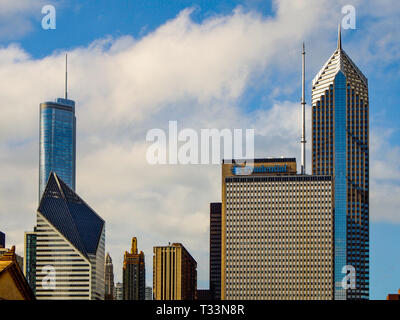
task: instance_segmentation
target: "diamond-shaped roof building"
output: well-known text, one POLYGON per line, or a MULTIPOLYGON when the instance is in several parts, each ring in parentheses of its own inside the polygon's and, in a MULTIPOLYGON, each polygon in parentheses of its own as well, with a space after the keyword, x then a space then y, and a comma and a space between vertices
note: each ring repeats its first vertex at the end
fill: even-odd
POLYGON ((38 211, 78 250, 85 256, 91 255, 95 255, 99 244, 105 221, 93 210, 65 183, 58 177, 56 173, 51 172, 46 187, 39 204, 38 211))

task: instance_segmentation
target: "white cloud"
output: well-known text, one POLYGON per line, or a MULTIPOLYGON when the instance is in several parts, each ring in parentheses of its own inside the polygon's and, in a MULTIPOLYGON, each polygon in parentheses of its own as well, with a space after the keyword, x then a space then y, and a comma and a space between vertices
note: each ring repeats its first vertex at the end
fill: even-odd
MULTIPOLYGON (((277 16, 265 18, 256 13, 236 10, 230 15, 212 17, 200 23, 192 22, 189 9, 139 40, 129 37, 99 39, 88 46, 69 51, 69 97, 77 101, 77 191, 107 222, 107 247, 116 265, 116 278, 120 280, 123 250, 128 250, 131 236, 138 236, 139 249, 145 250, 149 285, 151 280, 152 246, 178 241, 186 245, 199 264, 199 280, 204 282, 208 277, 208 214, 209 202, 220 200, 220 166, 151 166, 145 162, 146 147, 145 138, 147 130, 154 128, 166 128, 169 120, 178 120, 178 128, 255 128, 257 156, 299 156, 300 125, 299 102, 277 101, 263 110, 244 111, 241 102, 244 94, 254 86, 265 87, 265 96, 275 96, 281 86, 284 93, 298 91, 300 52, 301 39, 310 39, 309 69, 316 70, 331 53, 340 6, 329 1, 296 2, 285 0, 275 3, 277 16)), ((1 86, 2 116, 0 120, 0 172, 5 173, 0 175, 0 225, 8 235, 8 243, 15 243, 22 253, 23 231, 33 228, 37 203, 39 103, 62 95, 64 75, 64 52, 57 52, 37 61, 16 45, 0 49, 0 79, 8 79, 1 86)), ((392 210, 385 216, 400 219, 392 210)))
POLYGON ((370 197, 371 217, 372 221, 377 221, 400 222, 400 165, 398 160, 400 157, 400 147, 392 144, 393 136, 396 132, 396 130, 386 128, 378 130, 372 132, 371 143, 370 177, 371 181, 370 197))
POLYGON ((13 40, 30 32, 34 29, 33 23, 31 22, 36 21, 40 26, 40 21, 42 17, 41 12, 43 5, 47 4, 45 0, 0 0, 0 40, 13 40))

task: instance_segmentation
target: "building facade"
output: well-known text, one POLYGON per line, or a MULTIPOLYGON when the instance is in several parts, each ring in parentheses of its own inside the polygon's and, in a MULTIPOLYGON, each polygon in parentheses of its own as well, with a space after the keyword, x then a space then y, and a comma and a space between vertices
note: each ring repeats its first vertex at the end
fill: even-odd
POLYGON ((114 278, 113 265, 111 257, 109 253, 107 253, 105 261, 105 300, 114 300, 114 278))
POLYGON ((400 290, 399 288, 398 293, 390 294, 387 295, 386 300, 395 300, 399 301, 400 299, 400 290))
POLYGON ((152 293, 152 287, 146 287, 145 290, 145 300, 153 300, 152 293))
POLYGON ((58 98, 56 102, 46 102, 40 104, 39 163, 39 202, 45 187, 48 179, 51 172, 55 172, 72 190, 75 190, 76 158, 76 130, 75 103, 73 100, 58 98))
POLYGON ((123 300, 123 284, 121 282, 117 282, 115 285, 114 290, 114 296, 115 300, 123 300))
POLYGON ((17 257, 15 253, 15 245, 9 250, 0 255, 0 300, 35 300, 35 296, 30 286, 26 280, 19 264, 17 261, 17 257))
POLYGON ((5 248, 5 241, 6 237, 4 233, 0 231, 0 248, 5 248))
POLYGON ((189 253, 181 243, 173 243, 172 245, 164 246, 158 246, 153 248, 153 296, 154 300, 196 300, 197 282, 197 264, 193 257, 189 253))
POLYGON ((143 251, 138 252, 137 245, 137 238, 133 236, 131 246, 131 252, 125 252, 124 256, 123 269, 123 300, 145 300, 145 259, 143 251))
POLYGON ((246 175, 239 175, 243 170, 241 165, 224 161, 222 167, 222 221, 221 298, 225 300, 235 300, 239 299, 256 300, 326 300, 333 299, 333 195, 331 176, 296 175, 296 162, 294 158, 278 158, 276 159, 255 159, 253 173, 246 175))
POLYGON ((24 251, 25 252, 23 270, 25 277, 35 294, 36 282, 36 238, 37 240, 36 232, 25 232, 24 243, 25 246, 24 251))
POLYGON ((369 299, 369 109, 368 80, 362 73, 342 48, 341 37, 339 28, 338 43, 335 51, 312 81, 312 174, 317 175, 332 175, 334 179, 335 199, 335 259, 335 299, 341 300, 350 299, 369 299), (355 287, 344 288, 341 284, 345 269, 355 267, 355 287))
POLYGON ((207 289, 197 289, 196 294, 196 299, 199 300, 214 300, 216 299, 214 294, 211 290, 207 289))
POLYGON ((65 183, 53 171, 49 177, 48 181, 37 211, 36 240, 36 299, 52 300, 57 299, 78 300, 87 299, 100 300, 104 299, 105 232, 105 221, 94 211, 65 183), (53 281, 45 281, 51 279, 53 281))
POLYGON ((221 209, 222 205, 219 201, 218 203, 210 203, 210 252, 209 281, 209 286, 213 299, 220 300, 221 298, 221 209))

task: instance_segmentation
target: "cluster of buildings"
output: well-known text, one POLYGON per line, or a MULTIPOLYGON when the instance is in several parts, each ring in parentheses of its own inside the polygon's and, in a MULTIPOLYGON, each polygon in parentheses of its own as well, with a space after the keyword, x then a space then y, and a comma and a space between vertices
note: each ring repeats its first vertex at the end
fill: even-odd
MULTIPOLYGON (((288 300, 292 299, 327 300, 369 299, 369 110, 368 81, 343 49, 339 28, 338 43, 336 49, 312 82, 312 174, 306 174, 305 155, 305 105, 304 92, 305 54, 303 46, 302 143, 301 173, 297 172, 296 158, 271 158, 253 159, 253 170, 248 171, 245 163, 225 158, 221 166, 221 202, 210 203, 210 230, 209 289, 197 289, 197 262, 180 242, 153 247, 153 287, 145 287, 145 253, 138 251, 137 238, 132 238, 130 251, 125 251, 122 274, 123 282, 114 284, 113 264, 110 255, 105 253, 105 222, 75 191, 76 126, 75 102, 66 98, 40 104, 40 135, 39 202, 34 230, 25 234, 25 255, 22 269, 36 299, 179 300, 207 299, 288 300)), ((0 232, 0 244, 5 239, 0 232)))

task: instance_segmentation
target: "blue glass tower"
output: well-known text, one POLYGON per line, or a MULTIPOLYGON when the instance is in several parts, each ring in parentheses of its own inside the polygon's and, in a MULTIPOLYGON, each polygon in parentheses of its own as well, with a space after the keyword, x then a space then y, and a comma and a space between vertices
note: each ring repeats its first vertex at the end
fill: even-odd
POLYGON ((342 48, 339 27, 338 44, 336 50, 313 80, 312 87, 312 152, 313 174, 320 175, 328 174, 334 177, 334 274, 332 280, 334 284, 334 298, 338 300, 357 299, 369 299, 369 109, 368 80, 362 73, 342 48))
POLYGON ((71 189, 75 190, 76 158, 76 128, 75 103, 73 100, 58 98, 56 102, 46 102, 40 104, 40 140, 39 163, 39 201, 43 193, 51 171, 55 172, 71 189))
POLYGON ((65 57, 65 98, 59 98, 54 102, 46 102, 40 104, 40 140, 39 163, 39 202, 44 191, 50 172, 54 172, 71 188, 75 191, 76 161, 76 129, 75 106, 75 101, 67 99, 67 54, 65 57))

